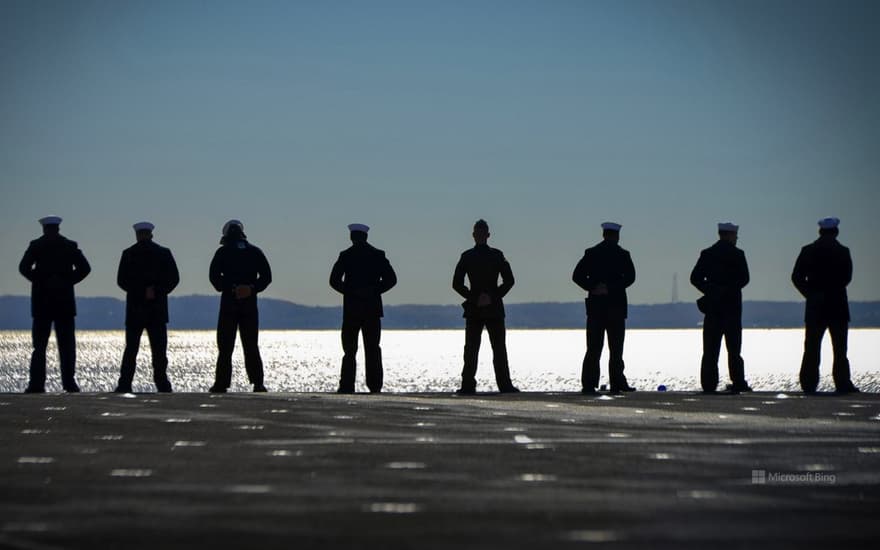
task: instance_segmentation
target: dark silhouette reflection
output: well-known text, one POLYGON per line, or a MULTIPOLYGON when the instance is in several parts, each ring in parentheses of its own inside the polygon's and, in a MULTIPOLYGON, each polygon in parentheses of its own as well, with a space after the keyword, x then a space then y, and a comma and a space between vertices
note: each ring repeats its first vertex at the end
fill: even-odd
POLYGON ((731 382, 726 389, 734 393, 752 391, 744 377, 744 363, 741 356, 742 338, 742 289, 749 283, 749 272, 744 252, 736 247, 739 226, 728 222, 718 224, 719 240, 712 246, 702 251, 690 277, 690 283, 704 294, 697 302, 698 307, 704 315, 703 334, 703 354, 701 364, 701 382, 704 393, 716 393, 718 383, 718 362, 722 336, 727 347, 729 374, 731 382))
POLYGON ((168 295, 179 284, 179 272, 171 251, 153 242, 153 223, 140 222, 133 225, 137 242, 123 251, 119 264, 117 278, 117 285, 126 292, 126 344, 122 359, 119 380, 115 392, 120 393, 132 392, 132 383, 136 368, 136 360, 143 331, 146 330, 151 347, 154 384, 159 392, 172 392, 172 386, 167 376, 167 349, 168 295))
POLYGON ((46 353, 51 330, 54 323, 59 356, 62 384, 66 392, 80 392, 75 379, 76 347, 75 336, 75 324, 76 308, 74 286, 85 278, 91 271, 89 264, 75 242, 60 235, 61 218, 52 215, 39 220, 43 229, 43 236, 31 242, 19 265, 19 272, 32 283, 31 298, 33 352, 30 365, 29 382, 25 393, 41 393, 45 392, 46 366, 46 353))
POLYGON ((572 276, 574 282, 589 293, 585 301, 587 320, 587 348, 582 367, 582 393, 589 394, 595 393, 600 377, 600 359, 604 343, 604 338, 607 331, 610 355, 609 366, 610 390, 615 393, 623 391, 636 391, 628 383, 624 373, 623 351, 625 334, 625 323, 628 308, 626 290, 635 280, 635 270, 629 252, 618 245, 621 225, 611 222, 601 224, 603 231, 603 241, 591 248, 586 249, 584 255, 576 266, 572 276))
POLYGON ((850 317, 846 287, 851 282, 853 267, 849 249, 838 242, 839 218, 826 218, 819 221, 819 239, 803 247, 796 261, 791 278, 794 285, 806 299, 805 316, 805 341, 800 373, 800 384, 805 393, 814 393, 818 385, 821 344, 826 329, 830 332, 833 349, 833 379, 838 393, 851 393, 860 391, 851 383, 849 362, 847 358, 847 340, 850 317))
POLYGON ((362 224, 349 224, 352 246, 341 252, 331 271, 329 283, 332 288, 343 295, 343 320, 341 334, 343 353, 338 393, 354 393, 356 376, 356 357, 359 333, 363 334, 366 383, 371 394, 380 392, 383 385, 383 370, 380 344, 383 310, 382 295, 397 284, 396 275, 384 251, 374 247, 367 242, 369 227, 362 224))
POLYGON ((465 332, 464 363, 459 394, 474 394, 476 389, 475 378, 483 328, 487 330, 493 352, 493 362, 497 386, 502 393, 512 393, 520 391, 511 383, 505 337, 505 314, 503 298, 515 284, 511 268, 502 251, 490 247, 486 244, 490 235, 488 223, 481 219, 476 222, 473 228, 474 247, 462 253, 454 271, 452 288, 465 299, 463 305, 466 322, 465 332), (464 284, 465 275, 471 287, 464 284), (499 275, 502 282, 498 284, 499 275))
POLYGON ((249 243, 243 231, 243 224, 237 220, 230 220, 224 225, 220 248, 216 251, 211 263, 209 273, 210 282, 221 295, 221 299, 217 329, 218 355, 214 385, 209 389, 213 393, 225 393, 231 384, 232 368, 232 354, 234 349, 236 330, 240 334, 246 371, 254 392, 265 392, 262 361, 259 352, 258 341, 259 321, 257 295, 268 287, 272 280, 271 269, 265 256, 259 248, 249 243))

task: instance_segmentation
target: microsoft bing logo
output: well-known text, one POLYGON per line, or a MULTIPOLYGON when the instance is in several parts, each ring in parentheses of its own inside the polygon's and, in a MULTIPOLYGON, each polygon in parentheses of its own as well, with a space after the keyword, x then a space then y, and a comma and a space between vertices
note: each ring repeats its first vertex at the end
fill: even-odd
POLYGON ((776 485, 785 484, 808 485, 832 485, 836 484, 837 478, 837 474, 830 472, 813 471, 801 472, 768 472, 765 470, 752 470, 751 481, 753 485, 776 485))

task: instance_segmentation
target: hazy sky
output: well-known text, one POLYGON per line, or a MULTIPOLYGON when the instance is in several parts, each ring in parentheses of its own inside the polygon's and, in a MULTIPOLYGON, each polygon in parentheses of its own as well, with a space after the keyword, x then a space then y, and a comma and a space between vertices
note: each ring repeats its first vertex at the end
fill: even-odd
POLYGON ((268 255, 276 278, 266 295, 308 304, 340 304, 326 280, 339 251, 349 245, 346 224, 355 221, 373 225, 370 241, 387 252, 400 278, 386 303, 457 303, 450 279, 460 252, 472 245, 471 226, 481 216, 491 224, 491 244, 505 251, 517 278, 508 301, 577 301, 583 295, 569 277, 584 248, 599 242, 602 220, 623 223, 621 244, 632 252, 637 272, 631 303, 668 302, 676 271, 682 301, 697 297, 686 280, 700 250, 714 242, 716 221, 737 221, 752 275, 745 299, 796 299, 788 277, 800 246, 814 239, 819 217, 840 216, 842 241, 851 248, 856 266, 851 299, 880 299, 880 215, 880 1, 737 0, 571 1, 462 0, 240 1, 2 1, 0 5, 0 210, 2 218, 0 294, 28 294, 29 286, 15 268, 29 241, 41 234, 36 219, 51 212, 65 217, 61 232, 79 242, 94 273, 77 288, 80 295, 122 296, 114 282, 119 254, 134 241, 131 223, 145 218, 156 223, 155 240, 172 248, 183 274, 178 294, 211 293, 207 269, 225 220, 242 218, 248 237, 268 255))

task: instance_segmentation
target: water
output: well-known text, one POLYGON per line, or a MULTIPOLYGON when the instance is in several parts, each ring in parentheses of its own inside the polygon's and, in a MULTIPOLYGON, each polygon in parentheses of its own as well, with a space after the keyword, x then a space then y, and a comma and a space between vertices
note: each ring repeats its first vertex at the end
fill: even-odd
MULTIPOLYGON (((432 392, 451 391, 459 387, 464 331, 384 331, 382 341, 386 392, 432 392)), ((338 331, 262 331, 259 339, 266 376, 266 384, 270 391, 301 392, 335 392, 342 352, 338 331)), ((512 378, 523 391, 579 391, 580 371, 585 345, 584 330, 512 330, 507 332, 512 378)), ((699 390, 700 330, 628 330, 626 337, 625 359, 628 381, 639 389, 654 390, 662 383, 671 391, 699 390)), ((802 347, 803 330, 745 329, 743 349, 747 379, 757 391, 799 391, 797 378, 802 347)), ((176 391, 203 392, 212 384, 216 354, 214 331, 170 331, 169 336, 169 375, 176 391)), ((112 391, 116 384, 124 343, 123 331, 78 331, 77 336, 77 380, 84 391, 112 391)), ((850 330, 849 353, 854 382, 864 391, 880 392, 880 329, 850 330)), ((26 386, 30 349, 30 331, 1 331, 0 336, 0 392, 20 392, 26 386)), ((134 385, 135 391, 153 391, 148 340, 144 334, 134 385)), ((478 371, 478 391, 495 391, 488 336, 484 336, 478 371)), ((249 391, 239 342, 235 350, 232 391, 249 391)), ((61 391, 55 344, 49 343, 47 391, 61 391)), ((827 335, 823 347, 821 390, 831 390, 831 346, 827 335)), ((363 383, 363 354, 358 352, 358 391, 367 391, 363 383)), ((719 379, 727 381, 726 356, 722 349, 719 379)), ((607 384, 607 349, 602 358, 602 384, 607 384)))

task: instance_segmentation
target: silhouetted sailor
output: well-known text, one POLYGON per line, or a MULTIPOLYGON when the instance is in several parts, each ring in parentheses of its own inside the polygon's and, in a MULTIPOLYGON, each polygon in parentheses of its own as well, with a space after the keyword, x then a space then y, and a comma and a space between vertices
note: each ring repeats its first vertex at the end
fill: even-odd
POLYGON ((744 377, 744 363, 741 356, 742 338, 742 289, 749 283, 749 273, 744 252, 736 247, 739 226, 728 222, 718 224, 719 240, 712 246, 702 251, 690 277, 691 284, 704 294, 696 303, 704 314, 703 333, 703 354, 701 364, 701 382, 704 393, 713 393, 717 391, 718 377, 718 361, 723 336, 727 349, 730 383, 726 388, 733 393, 752 391, 744 377))
POLYGON ((586 299, 587 331, 587 348, 582 367, 582 393, 589 394, 595 393, 600 377, 600 359, 607 331, 610 356, 609 365, 610 392, 635 391, 628 383, 624 373, 623 351, 625 334, 625 323, 628 308, 626 290, 635 280, 635 270, 629 252, 618 245, 621 225, 611 222, 606 222, 601 224, 603 241, 591 248, 586 249, 584 255, 575 268, 572 277, 573 281, 589 293, 586 299))
POLYGON ((115 391, 119 393, 130 393, 136 368, 136 360, 143 331, 146 330, 151 348, 154 384, 159 392, 172 392, 172 387, 167 375, 167 349, 168 295, 179 284, 179 272, 171 251, 153 242, 153 224, 149 222, 139 222, 133 225, 137 242, 123 251, 118 267, 117 284, 126 294, 126 343, 121 364, 119 381, 115 391))
POLYGON ((464 360, 461 386, 457 394, 475 394, 477 365, 483 327, 487 330, 493 352, 493 363, 497 385, 501 393, 514 393, 519 391, 513 384, 510 377, 505 337, 505 313, 503 298, 515 283, 511 268, 502 251, 490 247, 486 244, 490 235, 488 223, 480 218, 474 225, 472 235, 475 243, 474 247, 462 253, 454 271, 452 288, 465 299, 463 305, 466 322, 465 333, 464 360), (471 287, 464 285, 465 275, 471 287), (499 275, 502 282, 498 284, 499 275))
POLYGON ((214 385, 209 390, 213 393, 225 393, 231 384, 232 368, 232 357, 237 330, 241 339, 246 371, 254 392, 265 392, 263 367, 258 344, 259 321, 257 295, 268 287, 272 280, 271 269, 265 256, 259 248, 249 243, 243 231, 243 224, 238 220, 230 220, 223 227, 221 243, 212 260, 209 273, 210 281, 216 290, 222 292, 217 329, 218 355, 214 385))
POLYGON ((384 252, 367 243, 369 226, 355 223, 348 226, 352 246, 341 252, 331 271, 329 283, 332 288, 343 295, 343 318, 341 337, 344 355, 342 361, 338 393, 354 393, 356 377, 356 355, 358 347, 358 333, 363 334, 366 384, 371 394, 380 392, 383 385, 383 370, 380 344, 381 332, 381 319, 384 313, 381 295, 394 287, 397 281, 396 275, 384 252))
POLYGON ((791 277, 793 284, 806 299, 805 316, 805 336, 804 351, 800 372, 800 384, 805 393, 814 393, 818 385, 821 344, 826 329, 830 332, 833 349, 833 379, 838 393, 851 393, 860 391, 852 383, 850 377, 850 366, 847 357, 848 324, 850 319, 846 287, 851 282, 853 267, 849 249, 838 242, 839 218, 826 218, 819 221, 819 239, 803 247, 796 261, 791 277))
POLYGON ((32 283, 31 298, 33 352, 30 364, 29 382, 25 393, 45 393, 46 365, 46 353, 51 329, 54 322, 63 388, 68 392, 80 392, 75 380, 76 347, 75 336, 75 322, 76 310, 74 286, 85 278, 91 271, 89 264, 75 242, 67 239, 60 234, 61 217, 49 216, 39 220, 43 230, 43 236, 31 242, 19 265, 19 272, 32 283))

